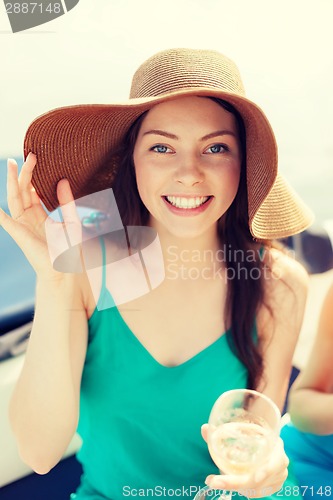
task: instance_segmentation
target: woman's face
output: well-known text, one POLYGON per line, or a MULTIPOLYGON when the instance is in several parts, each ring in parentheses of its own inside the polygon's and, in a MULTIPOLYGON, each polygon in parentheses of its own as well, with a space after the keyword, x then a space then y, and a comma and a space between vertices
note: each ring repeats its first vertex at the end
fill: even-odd
POLYGON ((229 208, 236 195, 240 179, 241 155, 236 123, 234 116, 209 98, 195 97, 185 97, 158 104, 149 111, 143 120, 137 139, 133 154, 138 190, 142 201, 150 213, 150 223, 157 231, 166 230, 178 237, 196 237, 210 230, 215 230, 216 222, 229 208))

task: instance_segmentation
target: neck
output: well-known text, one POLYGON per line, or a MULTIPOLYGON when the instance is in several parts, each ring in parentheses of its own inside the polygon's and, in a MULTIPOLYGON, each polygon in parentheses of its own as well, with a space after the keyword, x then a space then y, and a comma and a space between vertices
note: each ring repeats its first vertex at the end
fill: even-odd
POLYGON ((166 278, 183 281, 201 281, 200 277, 205 280, 218 277, 224 266, 224 261, 221 248, 221 244, 217 232, 217 225, 211 229, 198 237, 190 238, 184 238, 176 236, 166 231, 158 231, 159 240, 162 250, 166 275, 166 278))

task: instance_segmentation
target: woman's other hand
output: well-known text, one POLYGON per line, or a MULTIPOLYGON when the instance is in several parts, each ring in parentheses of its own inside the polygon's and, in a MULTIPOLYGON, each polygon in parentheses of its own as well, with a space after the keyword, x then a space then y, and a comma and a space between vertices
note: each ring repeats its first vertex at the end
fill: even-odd
MULTIPOLYGON (((234 491, 249 498, 258 498, 271 495, 281 489, 288 475, 288 468, 289 460, 284 451, 283 441, 280 437, 268 460, 256 470, 247 474, 228 474, 216 475, 212 474, 207 477, 205 482, 211 489, 220 489, 234 491)), ((204 439, 207 443, 208 424, 204 424, 200 430, 204 439)))

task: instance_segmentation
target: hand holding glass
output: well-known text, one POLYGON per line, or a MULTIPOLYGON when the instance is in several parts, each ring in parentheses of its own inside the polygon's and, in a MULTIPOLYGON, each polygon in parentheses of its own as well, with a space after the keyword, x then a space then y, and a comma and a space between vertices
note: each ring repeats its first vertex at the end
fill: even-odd
MULTIPOLYGON (((254 390, 238 389, 223 393, 214 404, 209 417, 208 426, 208 446, 211 457, 222 473, 227 474, 244 474, 251 473, 267 461, 279 438, 281 415, 279 409, 270 398, 254 390)), ((204 498, 210 488, 204 488, 201 495, 195 498, 204 498)))
POLYGON ((227 474, 243 474, 252 472, 268 459, 278 439, 280 430, 280 411, 273 401, 259 392, 248 390, 234 390, 226 392, 219 397, 212 408, 209 419, 208 438, 208 446, 212 458, 220 470, 227 474))

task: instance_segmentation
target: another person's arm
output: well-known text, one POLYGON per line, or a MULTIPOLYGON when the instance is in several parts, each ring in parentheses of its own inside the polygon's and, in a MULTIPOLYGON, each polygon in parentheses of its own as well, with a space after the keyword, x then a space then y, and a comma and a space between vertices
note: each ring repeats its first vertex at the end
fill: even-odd
POLYGON ((289 406, 288 410, 291 416, 292 421, 296 427, 302 431, 322 435, 333 434, 333 371, 332 367, 333 345, 333 284, 329 290, 325 298, 322 308, 315 342, 307 364, 295 381, 290 392, 289 399, 289 406))

